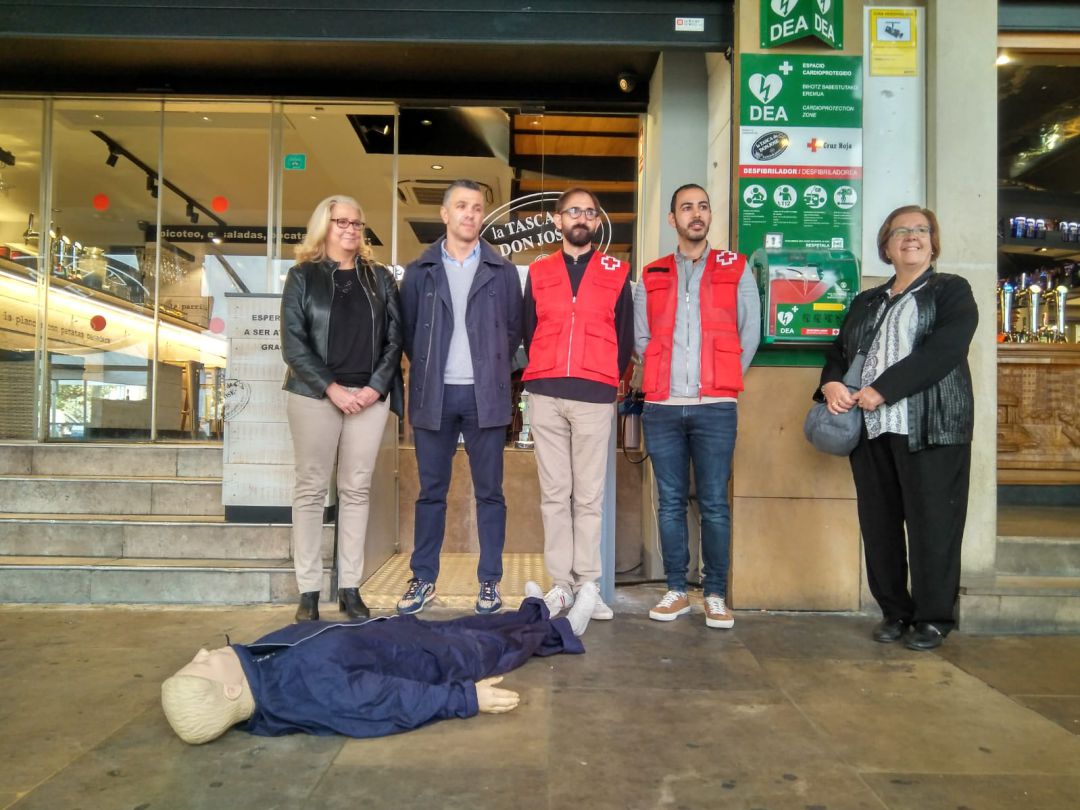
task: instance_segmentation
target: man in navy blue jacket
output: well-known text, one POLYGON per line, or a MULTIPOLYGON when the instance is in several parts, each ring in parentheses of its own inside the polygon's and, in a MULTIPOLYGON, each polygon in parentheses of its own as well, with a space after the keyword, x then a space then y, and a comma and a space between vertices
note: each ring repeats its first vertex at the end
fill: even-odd
POLYGON ((445 529, 446 499, 459 435, 463 436, 475 493, 479 546, 477 613, 494 613, 502 607, 498 586, 502 576, 502 555, 505 539, 506 509, 503 493, 503 452, 511 416, 511 363, 522 337, 523 303, 521 285, 516 268, 479 237, 484 214, 484 196, 478 183, 458 179, 448 187, 440 211, 447 233, 406 268, 400 292, 403 319, 404 351, 410 362, 408 381, 408 414, 413 429, 420 489, 415 506, 414 548, 410 563, 413 578, 397 607, 399 614, 419 613, 434 596, 445 529))
POLYGON ((169 723, 180 737, 191 744, 208 743, 239 722, 250 733, 266 736, 300 733, 373 737, 409 730, 439 719, 474 716, 479 711, 498 713, 511 710, 519 703, 517 693, 493 687, 501 678, 491 678, 520 666, 532 656, 585 652, 565 618, 552 620, 542 599, 528 598, 518 611, 438 622, 398 616, 353 623, 310 622, 290 625, 247 645, 236 645, 211 651, 200 650, 194 660, 162 684, 162 704, 169 723))

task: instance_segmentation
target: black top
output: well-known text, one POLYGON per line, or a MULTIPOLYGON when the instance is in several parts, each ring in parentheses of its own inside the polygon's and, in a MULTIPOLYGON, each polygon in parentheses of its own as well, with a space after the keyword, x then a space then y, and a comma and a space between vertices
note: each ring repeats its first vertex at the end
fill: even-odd
MULTIPOLYGON (((616 401, 617 387, 596 381, 573 377, 530 379, 525 384, 525 389, 532 393, 590 403, 610 403, 616 401)), ((614 317, 618 349, 618 367, 621 374, 630 362, 634 343, 633 301, 631 288, 627 280, 616 303, 614 317)), ((563 251, 562 255, 567 268, 573 296, 576 295, 588 264, 595 251, 594 247, 575 259, 563 251)), ((524 346, 528 353, 537 323, 535 300, 531 294, 531 277, 525 285, 524 346)))
MULTIPOLYGON (((911 293, 917 304, 916 332, 911 353, 882 372, 871 385, 889 404, 907 398, 909 451, 914 452, 933 446, 969 443, 972 439, 974 418, 973 391, 967 356, 978 322, 978 309, 969 284, 963 277, 934 271, 932 267, 926 274, 925 282, 913 287, 911 293)), ((840 380, 875 323, 876 316, 889 299, 890 281, 860 293, 852 302, 836 339, 829 347, 818 385, 840 380)), ((814 393, 816 401, 824 401, 819 387, 814 393)))
POLYGON ((342 270, 334 270, 334 292, 331 306, 327 364, 338 384, 353 387, 362 387, 368 384, 374 367, 373 324, 373 313, 368 291, 362 286, 360 275, 354 269, 342 270))

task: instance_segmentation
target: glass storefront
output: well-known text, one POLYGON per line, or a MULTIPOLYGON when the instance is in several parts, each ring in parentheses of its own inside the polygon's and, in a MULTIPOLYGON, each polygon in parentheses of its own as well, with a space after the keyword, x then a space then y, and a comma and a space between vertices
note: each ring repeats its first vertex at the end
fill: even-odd
POLYGON ((640 127, 637 115, 534 114, 494 107, 399 108, 391 104, 80 98, 6 98, 0 106, 0 438, 72 441, 218 440, 222 435, 226 355, 226 293, 278 293, 314 204, 331 193, 348 193, 362 202, 375 258, 399 271, 444 232, 438 209, 447 185, 458 176, 474 179, 484 188, 490 220, 484 236, 521 268, 559 244, 550 216, 557 193, 574 184, 597 191, 607 214, 600 239, 607 251, 629 260, 634 237, 640 127))

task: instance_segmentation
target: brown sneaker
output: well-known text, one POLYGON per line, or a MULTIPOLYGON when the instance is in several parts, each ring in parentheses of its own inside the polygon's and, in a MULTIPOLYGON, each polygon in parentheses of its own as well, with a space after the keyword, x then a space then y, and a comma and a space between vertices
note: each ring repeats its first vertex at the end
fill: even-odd
POLYGON ((690 612, 690 604, 687 593, 669 590, 661 599, 654 608, 649 611, 649 618, 658 621, 673 621, 679 616, 690 612))
POLYGON ((707 627, 728 629, 733 627, 734 623, 734 619, 733 615, 727 607, 724 598, 715 594, 705 595, 704 602, 706 622, 707 627))

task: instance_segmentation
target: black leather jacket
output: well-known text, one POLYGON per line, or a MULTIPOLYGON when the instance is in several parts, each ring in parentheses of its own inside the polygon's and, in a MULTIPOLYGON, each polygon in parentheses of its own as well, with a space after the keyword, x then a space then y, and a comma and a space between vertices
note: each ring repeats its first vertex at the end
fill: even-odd
MULTIPOLYGON (((334 291, 333 274, 338 267, 338 262, 325 259, 319 262, 304 262, 290 267, 284 286, 281 303, 282 354, 288 367, 283 386, 288 392, 321 399, 334 378, 326 363, 328 348, 331 305, 334 291)), ((400 361, 402 350, 402 321, 398 289, 391 272, 382 265, 358 260, 356 273, 360 284, 372 308, 374 333, 372 344, 375 355, 372 359, 373 370, 368 385, 384 397, 389 396, 391 410, 400 416, 403 412, 403 389, 400 361)))
MULTIPOLYGON (((882 372, 872 385, 888 404, 907 398, 909 452, 916 452, 929 446, 963 444, 972 442, 974 418, 973 390, 967 355, 978 321, 977 307, 969 283, 961 276, 935 272, 931 267, 926 283, 913 291, 918 311, 914 345, 911 353, 882 372)), ((819 384, 841 380, 863 340, 874 327, 874 317, 887 298, 891 281, 860 293, 853 301, 836 339, 828 351, 819 384)), ((819 389, 813 397, 820 402, 823 398, 819 389)))

